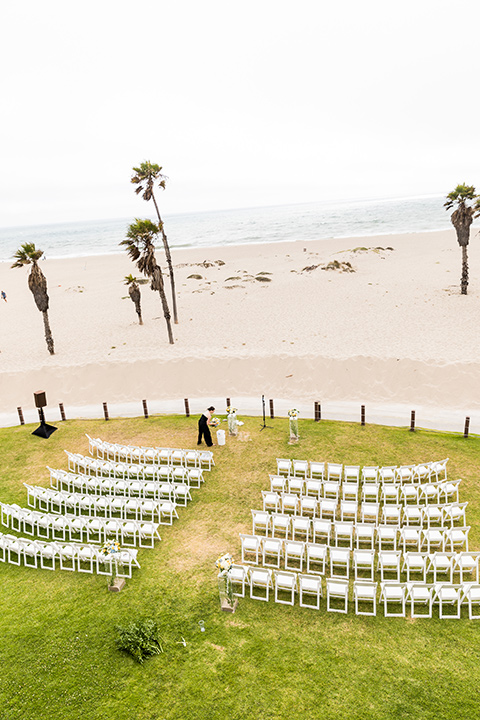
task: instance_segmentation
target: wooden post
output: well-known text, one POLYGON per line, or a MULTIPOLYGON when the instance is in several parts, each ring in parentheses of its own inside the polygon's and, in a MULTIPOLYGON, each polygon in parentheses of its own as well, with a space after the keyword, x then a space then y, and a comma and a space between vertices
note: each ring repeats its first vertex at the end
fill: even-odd
POLYGON ((103 408, 105 421, 107 421, 109 420, 109 416, 108 411, 107 402, 103 402, 103 408))
POLYGON ((226 398, 226 407, 230 407, 231 405, 231 400, 230 398, 226 398))
POLYGON ((315 422, 318 422, 320 419, 320 403, 317 401, 315 401, 314 404, 314 418, 315 422))
POLYGON ((184 399, 185 411, 186 417, 189 417, 190 415, 189 403, 188 399, 184 399))
POLYGON ((63 403, 59 403, 59 407, 61 416, 61 420, 64 421, 66 420, 66 417, 63 403))
POLYGON ((465 419, 464 434, 464 438, 468 438, 469 433, 470 417, 467 416, 465 419))
POLYGON ((143 406, 143 410, 145 418, 148 419, 149 416, 148 411, 147 405, 147 401, 148 400, 144 399, 142 401, 143 406))
POLYGON ((411 416, 410 431, 415 431, 415 410, 412 410, 411 412, 411 416))
POLYGON ((20 424, 23 425, 25 424, 22 408, 21 407, 17 407, 17 410, 19 418, 20 424))
POLYGON ((274 403, 273 399, 271 399, 269 400, 270 414, 270 419, 274 419, 274 403))
POLYGON ((365 426, 365 405, 361 405, 361 426, 365 426))

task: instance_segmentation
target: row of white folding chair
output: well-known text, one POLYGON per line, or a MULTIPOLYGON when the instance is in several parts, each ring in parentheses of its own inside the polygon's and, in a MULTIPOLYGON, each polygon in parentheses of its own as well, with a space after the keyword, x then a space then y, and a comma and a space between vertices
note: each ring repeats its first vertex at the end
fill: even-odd
MULTIPOLYGON (((295 605, 295 597, 298 593, 299 607, 320 610, 320 600, 323 596, 322 577, 282 570, 272 570, 262 567, 248 567, 237 565, 232 568, 232 579, 234 586, 240 586, 240 590, 233 593, 237 596, 245 598, 245 588, 248 584, 250 598, 268 602, 270 591, 274 591, 274 599, 278 604, 295 605)), ((353 588, 356 615, 375 614, 376 606, 377 583, 365 581, 353 581, 353 588), (374 611, 360 610, 359 602, 368 601, 373 604, 374 611)), ((330 602, 336 596, 336 590, 339 583, 344 587, 346 594, 345 609, 348 602, 349 583, 327 579, 326 583, 327 595, 327 611, 337 611, 330 602)))
POLYGON ((308 496, 300 496, 293 493, 271 491, 262 491, 263 507, 264 511, 274 512, 291 513, 308 517, 319 517, 344 520, 362 518, 369 521, 400 524, 440 524, 460 522, 466 523, 465 513, 468 502, 461 504, 457 501, 433 505, 417 505, 381 503, 365 500, 358 504, 356 500, 337 500, 333 498, 319 498, 308 496))
POLYGON ((385 503, 396 502, 402 502, 406 504, 411 502, 422 503, 434 502, 439 503, 451 500, 459 500, 458 490, 461 480, 453 481, 443 480, 431 483, 401 485, 397 483, 389 484, 382 484, 378 482, 367 482, 361 485, 357 482, 343 482, 332 480, 323 480, 305 479, 293 476, 270 475, 270 491, 279 493, 286 492, 303 496, 310 496, 318 499, 325 498, 355 501, 381 501, 385 503))
MULTIPOLYGON (((414 582, 400 583, 381 582, 380 601, 383 605, 385 617, 405 617, 407 602, 410 606, 411 618, 432 617, 432 608, 435 603, 439 605, 439 619, 461 618, 461 604, 467 604, 469 619, 480 619, 480 585, 476 583, 465 583, 458 585, 443 583, 428 584, 414 582), (445 610, 448 606, 453 606, 454 613, 445 610), (428 608, 420 610, 419 605, 428 608)), ((248 567, 237 565, 232 568, 232 577, 233 587, 239 586, 240 590, 234 591, 234 595, 245 598, 245 589, 248 584, 250 598, 268 601, 270 591, 274 591, 275 602, 283 604, 294 605, 296 592, 298 593, 300 606, 319 610, 323 593, 321 577, 259 567, 248 567)), ((375 616, 377 612, 377 581, 355 580, 352 584, 355 614, 375 616)), ((331 612, 347 613, 350 594, 350 581, 328 577, 325 582, 327 603, 326 610, 331 612)))
POLYGON ((180 505, 186 505, 188 501, 192 499, 190 492, 195 486, 191 486, 186 483, 165 482, 152 480, 148 481, 138 480, 124 480, 112 478, 104 478, 72 473, 66 471, 49 468, 50 474, 50 485, 53 489, 57 489, 66 492, 79 492, 83 494, 91 494, 100 495, 104 494, 131 497, 162 499, 174 501, 180 505))
POLYGON ((159 487, 164 487, 168 485, 185 485, 192 490, 198 489, 204 480, 191 474, 183 468, 185 475, 181 477, 167 477, 160 479, 147 479, 119 478, 84 474, 55 469, 46 466, 50 473, 50 486, 56 489, 67 490, 71 492, 92 492, 98 495, 105 493, 112 495, 134 495, 157 494, 159 487))
POLYGON ((209 451, 192 449, 160 448, 128 445, 113 443, 96 438, 92 438, 87 435, 89 442, 89 452, 103 459, 122 460, 136 462, 179 465, 202 468, 210 470, 214 462, 213 452, 209 451))
MULTIPOLYGON (((57 560, 61 570, 85 572, 111 576, 115 568, 115 564, 111 557, 102 554, 99 547, 92 544, 52 542, 47 542, 5 534, 0 534, 0 561, 16 565, 23 564, 27 567, 55 570, 57 560)), ((119 577, 131 578, 133 566, 140 568, 137 558, 137 550, 132 548, 125 548, 118 554, 116 572, 119 577)))
POLYGON ((433 574, 436 583, 438 574, 448 574, 451 582, 454 573, 459 573, 461 583, 466 573, 469 577, 474 573, 475 581, 479 583, 479 571, 480 553, 470 552, 451 553, 403 552, 396 550, 381 550, 355 549, 304 542, 259 536, 241 534, 242 562, 279 568, 283 561, 285 570, 302 570, 305 562, 307 573, 316 573, 325 574, 327 559, 329 560, 330 576, 349 579, 352 568, 356 580, 366 572, 373 582, 375 569, 375 558, 377 562, 376 570, 380 573, 382 581, 386 579, 385 574, 394 575, 393 580, 400 581, 400 573, 405 573, 409 582, 414 574, 420 574, 425 583, 428 574, 433 574))
POLYGON ((379 480, 384 483, 395 482, 403 483, 408 482, 416 482, 420 483, 425 480, 433 478, 437 480, 447 478, 447 466, 448 458, 440 461, 436 461, 414 465, 388 466, 352 466, 335 463, 277 458, 277 474, 288 477, 292 476, 303 478, 337 480, 370 482, 379 480))
POLYGON ((94 543, 104 542, 112 536, 123 546, 153 547, 156 539, 161 540, 158 530, 159 524, 147 521, 127 520, 70 515, 61 515, 33 511, 29 508, 22 508, 15 504, 11 505, 0 503, 1 513, 1 521, 4 526, 31 536, 37 535, 42 538, 49 539, 51 535, 54 540, 94 543))
POLYGON ((314 543, 321 542, 325 544, 347 542, 351 548, 355 542, 357 547, 366 546, 372 548, 377 544, 381 550, 387 545, 396 551, 398 545, 402 545, 404 550, 413 549, 417 551, 437 549, 454 551, 463 549, 468 550, 468 534, 471 526, 435 527, 426 527, 407 525, 402 527, 395 524, 381 524, 352 521, 333 521, 329 519, 308 517, 252 510, 252 534, 263 533, 286 539, 312 540, 314 543))
POLYGON ((27 490, 27 502, 30 507, 59 514, 67 514, 97 516, 112 518, 117 517, 128 519, 133 515, 137 519, 143 520, 148 519, 161 524, 172 525, 174 518, 179 518, 175 503, 167 500, 146 500, 139 498, 127 498, 119 496, 99 496, 77 493, 67 493, 37 486, 31 486, 24 483, 27 490))
POLYGON ((65 451, 67 455, 69 471, 80 474, 91 475, 98 477, 104 476, 125 479, 169 481, 187 482, 192 485, 199 485, 203 481, 203 470, 199 468, 191 468, 142 464, 131 464, 104 460, 65 451))
POLYGON ((480 584, 468 582, 457 585, 450 583, 436 583, 432 584, 420 583, 392 583, 386 582, 381 584, 380 602, 384 604, 384 617, 406 617, 406 605, 410 603, 410 613, 412 618, 432 617, 432 608, 436 603, 439 608, 439 619, 461 619, 461 605, 467 605, 469 620, 480 619, 480 612, 475 613, 475 607, 480 607, 480 584), (446 609, 452 607, 453 612, 446 609))

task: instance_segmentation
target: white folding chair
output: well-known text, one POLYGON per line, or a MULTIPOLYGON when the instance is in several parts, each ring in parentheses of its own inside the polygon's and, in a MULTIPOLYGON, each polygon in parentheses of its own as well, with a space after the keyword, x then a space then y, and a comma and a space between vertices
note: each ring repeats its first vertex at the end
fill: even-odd
POLYGON ((375 545, 375 526, 371 524, 367 523, 359 523, 357 522, 355 526, 355 531, 356 549, 374 549, 375 545))
POLYGON ((405 584, 396 582, 382 582, 381 585, 380 602, 384 602, 384 617, 405 617, 406 592, 406 588, 405 584), (392 604, 393 606, 396 611, 392 611, 392 604), (400 606, 400 613, 398 610, 398 606, 400 606))
POLYGON ((374 564, 375 554, 374 550, 355 549, 353 552, 353 558, 354 576, 355 580, 362 580, 367 579, 373 582, 374 576, 374 564), (359 573, 367 573, 367 577, 365 578, 359 573))
POLYGON ((308 575, 298 575, 299 603, 300 607, 304 607, 319 610, 320 608, 320 599, 322 595, 322 581, 320 577, 308 575), (313 604, 304 601, 305 596, 314 598, 315 602, 313 604))
POLYGON ((462 588, 462 597, 461 602, 464 603, 466 602, 468 606, 469 620, 480 619, 480 613, 475 614, 474 609, 475 604, 480 610, 480 585, 472 583, 465 583, 462 588))
POLYGON ((434 585, 433 602, 439 605, 439 619, 460 619, 461 615, 461 603, 462 597, 461 588, 458 586, 443 584, 442 583, 434 585), (445 606, 452 606, 453 613, 445 612, 445 606))
POLYGON ((389 504, 384 504, 382 508, 381 520, 381 524, 386 525, 394 525, 400 528, 402 513, 402 506, 398 504, 391 505, 389 504))
POLYGON ((343 473, 344 483, 349 483, 358 484, 360 480, 360 466, 355 466, 345 465, 343 469, 343 473))
POLYGON ((281 538, 286 539, 290 536, 291 530, 291 516, 279 513, 273 513, 271 516, 271 526, 272 536, 281 538))
POLYGON ((444 481, 440 482, 439 487, 439 495, 440 499, 443 499, 445 503, 454 502, 459 503, 459 487, 462 479, 459 479, 455 481, 444 481))
POLYGON ((406 553, 408 551, 415 551, 419 552, 422 544, 423 533, 421 528, 412 527, 408 526, 400 527, 400 541, 403 547, 403 553, 406 553))
POLYGON ((342 478, 343 466, 342 464, 332 463, 327 463, 326 470, 327 468, 327 479, 328 481, 332 480, 337 481, 340 483, 342 478))
POLYGON ((275 597, 274 595, 275 602, 282 604, 294 605, 295 594, 297 591, 297 577, 295 573, 281 570, 274 570, 275 588, 275 597), (279 592, 283 595, 287 594, 288 599, 280 599, 279 592))
POLYGON ((270 514, 267 512, 251 509, 252 517, 252 534, 257 535, 261 534, 268 535, 270 526, 270 514))
POLYGON ((394 551, 386 550, 384 551, 379 551, 378 556, 377 570, 380 570, 381 576, 381 581, 383 582, 388 579, 392 579, 393 581, 398 583, 400 580, 400 571, 401 555, 400 551, 394 551), (386 573, 393 573, 393 579, 385 577, 386 573))
POLYGON ((320 499, 322 490, 322 480, 318 479, 307 479, 305 483, 305 495, 312 498, 320 499))
POLYGON ((340 500, 340 515, 341 521, 356 521, 358 509, 358 505, 356 501, 346 500, 340 500))
POLYGON ((356 504, 358 503, 359 491, 359 482, 345 481, 342 485, 342 500, 347 501, 352 501, 356 504))
POLYGON ((262 555, 262 564, 269 567, 280 568, 280 562, 282 551, 283 541, 277 538, 262 537, 261 539, 262 555))
POLYGON ((318 501, 315 497, 304 496, 300 498, 300 506, 299 511, 301 516, 312 518, 316 516, 318 501))
POLYGON ((94 548, 89 545, 84 545, 79 548, 77 554, 77 568, 78 572, 93 574, 94 569, 96 561, 97 552, 94 548))
POLYGON ((382 484, 391 484, 395 482, 395 472, 398 466, 384 466, 379 468, 379 476, 382 484))
POLYGON ((302 495, 304 492, 305 478, 298 476, 292 475, 294 476, 289 476, 287 480, 288 492, 292 494, 302 495))
POLYGON ((287 482, 287 477, 279 475, 275 475, 269 474, 270 482, 270 490, 275 493, 279 494, 284 491, 288 487, 287 482))
POLYGON ((60 562, 60 567, 62 570, 75 571, 76 569, 77 549, 73 544, 69 544, 57 543, 57 550, 60 562))
POLYGON ((332 480, 328 479, 323 482, 322 487, 322 492, 323 498, 333 500, 338 501, 340 493, 340 489, 341 485, 339 480, 332 480))
POLYGON ((471 582, 479 583, 479 570, 480 552, 470 552, 464 551, 455 555, 453 569, 454 573, 458 572, 460 576, 460 583, 471 582))
POLYGON ((430 466, 431 468, 431 474, 434 475, 437 481, 442 479, 447 480, 447 469, 448 457, 446 459, 439 461, 432 462, 430 466))
POLYGON ((323 480, 325 476, 325 462, 310 461, 310 479, 316 479, 323 480))
POLYGON ((457 522, 464 527, 466 526, 466 509, 468 502, 462 503, 454 503, 447 505, 443 506, 443 523, 445 524, 449 523, 453 528, 457 522))
POLYGON ((161 540, 158 530, 159 525, 156 523, 139 521, 137 524, 138 531, 139 547, 144 548, 154 548, 154 540, 161 540))
POLYGON ((440 551, 441 552, 434 552, 429 554, 429 566, 426 573, 433 573, 433 583, 436 584, 439 582, 438 575, 446 575, 446 579, 451 585, 453 581, 453 570, 455 558, 455 553, 444 552, 440 551))
POLYGON ((425 552, 406 552, 403 557, 403 563, 402 572, 406 572, 407 578, 407 582, 419 582, 426 583, 427 570, 430 565, 430 561, 429 554, 425 552), (420 574, 420 579, 417 577, 411 577, 415 574, 420 574))
POLYGON ((350 550, 346 548, 338 548, 330 547, 330 573, 331 577, 349 579, 350 561, 350 550))
POLYGON ((362 469, 362 483, 376 483, 378 479, 379 473, 379 466, 364 466, 362 469))
POLYGON ((443 525, 444 513, 444 506, 438 505, 429 504, 424 506, 421 512, 421 524, 426 527, 437 527, 443 525))
POLYGON ((305 543, 291 540, 286 540, 284 543, 285 569, 288 570, 298 571, 302 572, 303 568, 303 563, 305 556, 305 543))
POLYGON ((378 524, 379 520, 380 508, 380 504, 375 502, 362 502, 360 508, 360 517, 362 523, 369 523, 378 524))
POLYGON ((356 615, 361 615, 376 616, 376 606, 377 582, 369 582, 362 580, 355 580, 353 584, 353 592, 355 604, 355 611, 356 615), (359 610, 359 603, 366 604, 371 607, 371 610, 359 610))
POLYGON ((300 540, 305 542, 309 540, 310 531, 311 525, 311 521, 309 517, 298 516, 294 516, 291 520, 291 530, 292 540, 296 541, 300 540))
POLYGON ((293 459, 292 461, 293 475, 301 478, 306 479, 309 471, 309 465, 308 461, 301 460, 297 460, 293 459))
POLYGON ((403 465, 396 468, 395 477, 396 481, 402 484, 405 483, 413 483, 414 479, 414 465, 403 465))
POLYGON ((380 484, 377 482, 372 482, 368 481, 370 482, 365 482, 362 486, 362 491, 361 498, 362 502, 369 502, 378 503, 380 495, 380 484))
POLYGON ((400 500, 406 505, 411 504, 418 505, 421 492, 418 485, 410 484, 403 484, 400 489, 400 500))
POLYGON ((261 549, 261 538, 257 536, 253 535, 240 534, 242 557, 242 564, 252 562, 258 565, 261 549))
POLYGON ((383 551, 386 550, 396 551, 397 549, 398 536, 399 532, 399 527, 392 525, 379 525, 376 529, 376 536, 379 550, 383 551))
POLYGON ((290 459, 281 459, 277 458, 277 475, 283 475, 288 477, 292 472, 292 464, 290 459))
POLYGON ((328 550, 328 545, 321 545, 313 543, 305 543, 306 561, 306 569, 308 574, 314 573, 324 575, 326 570, 326 565, 328 550))
POLYGON ((337 507, 337 500, 323 498, 318 501, 318 514, 320 519, 327 519, 334 520, 335 518, 337 507))
POLYGON ((266 568, 250 567, 248 571, 248 576, 250 591, 250 598, 269 602, 268 601, 269 597, 269 590, 273 589, 272 574, 272 570, 266 568), (256 589, 265 591, 265 595, 261 594, 254 594, 256 589))
POLYGON ((324 519, 314 518, 312 521, 312 532, 313 542, 318 544, 323 543, 327 545, 331 544, 330 543, 332 530, 332 521, 329 519, 324 519))
POLYGON ((327 578, 326 582, 327 600, 327 611, 332 612, 337 612, 346 614, 348 611, 348 604, 349 582, 346 580, 333 579, 327 578), (341 602, 340 607, 332 607, 332 600, 341 602))
POLYGON ((395 484, 391 484, 382 484, 381 489, 381 494, 380 498, 382 502, 386 504, 391 503, 395 504, 395 505, 399 503, 399 495, 401 486, 395 484))
POLYGON ((272 491, 262 491, 263 507, 263 511, 277 512, 280 510, 281 504, 281 499, 280 495, 276 492, 272 491))
POLYGON ((412 618, 432 618, 433 591, 433 587, 423 582, 407 582, 407 589, 406 598, 407 602, 410 602, 410 613, 412 618), (418 608, 419 605, 427 609, 421 612, 418 608))
POLYGON ((338 521, 333 523, 333 537, 336 547, 340 547, 345 543, 348 548, 351 549, 353 548, 353 539, 355 523, 346 521, 338 521))
POLYGON ((299 499, 297 495, 292 493, 281 493, 281 512, 284 514, 291 513, 297 515, 299 508, 299 499))
POLYGON ((454 527, 446 530, 445 535, 445 548, 449 548, 453 552, 457 552, 468 551, 468 535, 471 528, 469 525, 465 527, 454 527))
POLYGON ((245 598, 245 587, 248 577, 248 567, 242 565, 238 565, 234 564, 230 569, 229 573, 230 581, 232 585, 232 594, 236 597, 245 598), (240 590, 235 590, 236 586, 240 586, 240 590))

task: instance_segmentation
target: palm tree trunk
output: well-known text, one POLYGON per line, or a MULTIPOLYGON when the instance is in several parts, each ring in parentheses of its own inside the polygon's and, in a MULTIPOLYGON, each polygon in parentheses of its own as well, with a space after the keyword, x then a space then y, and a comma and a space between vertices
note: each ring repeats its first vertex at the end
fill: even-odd
POLYGON ((47 347, 50 354, 53 355, 54 353, 54 343, 49 321, 48 315, 48 311, 43 311, 42 313, 43 317, 45 336, 47 347))
POLYGON ((165 291, 161 269, 157 266, 154 272, 154 283, 159 292, 162 304, 164 315, 166 321, 169 340, 169 343, 173 345, 174 341, 171 325, 171 317, 166 296, 165 291))
POLYGON ((161 218, 156 200, 152 191, 152 197, 156 210, 161 230, 167 263, 169 270, 170 280, 172 295, 172 306, 173 310, 174 324, 178 324, 177 306, 176 299, 175 281, 174 276, 173 267, 170 250, 166 235, 163 228, 163 222, 161 218))
POLYGON ((461 294, 467 295, 468 279, 468 261, 467 246, 462 244, 462 266, 461 289, 461 294))

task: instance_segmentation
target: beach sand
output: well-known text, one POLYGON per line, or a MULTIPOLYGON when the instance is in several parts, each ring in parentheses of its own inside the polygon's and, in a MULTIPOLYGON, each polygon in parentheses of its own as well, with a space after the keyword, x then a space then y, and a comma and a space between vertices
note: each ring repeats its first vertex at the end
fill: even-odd
MULTIPOLYGON (((140 275, 126 254, 70 259, 41 261, 50 297, 50 321, 55 343, 55 356, 48 355, 43 332, 43 323, 27 285, 27 268, 11 270, 9 263, 0 263, 0 288, 7 293, 8 302, 0 302, 0 414, 14 413, 17 406, 33 407, 33 391, 46 390, 49 406, 62 401, 66 407, 137 402, 189 398, 232 397, 239 406, 241 397, 279 397, 293 405, 309 401, 418 405, 470 413, 480 410, 480 253, 473 229, 469 250, 470 280, 468 296, 460 296, 461 253, 453 230, 449 231, 288 243, 173 250, 178 296, 179 324, 174 326, 175 346, 169 346, 159 296, 146 285, 141 285, 144 325, 140 327, 123 279, 128 274, 140 275), (323 269, 336 260, 341 269, 323 269)), ((159 250, 156 255, 162 264, 164 254, 159 250)))

